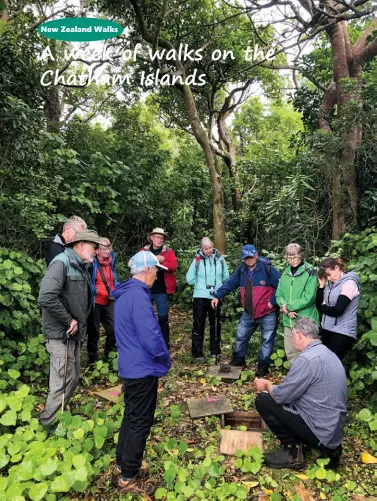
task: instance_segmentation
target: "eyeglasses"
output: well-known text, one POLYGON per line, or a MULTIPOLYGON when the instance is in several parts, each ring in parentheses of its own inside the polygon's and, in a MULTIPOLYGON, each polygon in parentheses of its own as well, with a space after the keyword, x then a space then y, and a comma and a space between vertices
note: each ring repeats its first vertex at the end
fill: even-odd
POLYGON ((104 250, 110 250, 110 251, 112 250, 112 246, 110 245, 106 245, 100 244, 99 247, 99 249, 104 250))
POLYGON ((161 235, 153 235, 151 236, 157 239, 161 239, 164 240, 165 237, 161 235))
POLYGON ((294 255, 287 255, 286 258, 288 260, 293 260, 301 258, 299 257, 301 256, 296 254, 294 255))

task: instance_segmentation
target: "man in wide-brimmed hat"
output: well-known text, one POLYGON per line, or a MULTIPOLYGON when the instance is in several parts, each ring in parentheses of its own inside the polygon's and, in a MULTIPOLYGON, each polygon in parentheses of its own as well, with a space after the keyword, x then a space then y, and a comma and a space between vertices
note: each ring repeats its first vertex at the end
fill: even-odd
POLYGON ((50 370, 49 393, 44 410, 40 416, 41 425, 48 425, 55 419, 56 415, 62 404, 63 392, 65 392, 65 403, 69 400, 78 384, 80 369, 80 352, 87 328, 87 318, 92 305, 92 298, 90 278, 85 265, 93 262, 95 251, 100 242, 99 235, 94 231, 88 230, 76 231, 73 239, 63 252, 59 254, 52 260, 42 281, 38 300, 42 308, 42 329, 46 338, 47 350, 50 354, 50 370), (67 345, 63 342, 68 343, 68 362, 66 359, 67 345), (64 389, 64 376, 66 372, 66 386, 64 389), (67 332, 71 338, 67 341, 67 332))
POLYGON ((177 269, 177 259, 172 249, 168 248, 165 243, 169 235, 162 228, 156 227, 146 236, 149 243, 142 250, 147 250, 153 253, 161 264, 167 268, 166 270, 159 269, 156 280, 151 289, 151 299, 156 305, 160 327, 168 349, 170 345, 170 335, 168 315, 169 313, 169 302, 168 295, 176 292, 176 278, 175 273, 177 269))

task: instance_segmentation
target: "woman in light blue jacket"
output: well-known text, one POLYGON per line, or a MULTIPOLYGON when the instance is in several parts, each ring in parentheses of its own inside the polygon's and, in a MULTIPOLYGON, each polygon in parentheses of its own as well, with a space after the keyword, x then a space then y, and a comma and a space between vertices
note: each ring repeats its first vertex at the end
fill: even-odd
POLYGON ((208 313, 210 328, 210 351, 212 358, 220 353, 220 325, 219 321, 220 313, 220 303, 215 311, 211 306, 211 300, 213 299, 215 291, 229 278, 229 272, 225 260, 218 250, 214 249, 212 241, 208 237, 204 237, 201 241, 201 249, 197 253, 186 275, 187 284, 194 285, 193 306, 192 355, 196 362, 205 362, 203 355, 203 348, 205 325, 206 318, 208 313), (215 331, 215 324, 217 314, 217 334, 215 331))

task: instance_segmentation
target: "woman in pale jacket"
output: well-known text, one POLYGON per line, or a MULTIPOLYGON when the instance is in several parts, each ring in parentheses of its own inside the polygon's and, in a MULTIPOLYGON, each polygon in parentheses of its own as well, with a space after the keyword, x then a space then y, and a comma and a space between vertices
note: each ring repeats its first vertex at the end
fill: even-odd
POLYGON ((229 273, 227 265, 224 258, 218 250, 214 248, 212 241, 208 237, 204 237, 201 241, 201 248, 197 251, 196 256, 191 265, 186 275, 186 279, 187 283, 194 286, 193 305, 192 355, 195 361, 201 363, 206 361, 203 355, 203 347, 206 317, 208 313, 210 328, 210 353, 213 358, 220 353, 220 303, 215 311, 211 306, 211 300, 213 299, 215 291, 228 279, 229 273), (217 315, 217 334, 214 328, 217 315))

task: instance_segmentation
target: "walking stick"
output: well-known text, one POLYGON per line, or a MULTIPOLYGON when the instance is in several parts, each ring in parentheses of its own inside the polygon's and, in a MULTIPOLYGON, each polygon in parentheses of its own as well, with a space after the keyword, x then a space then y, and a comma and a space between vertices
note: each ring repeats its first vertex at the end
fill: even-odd
MULTIPOLYGON (((217 304, 215 310, 215 342, 217 347, 218 335, 218 326, 220 318, 220 307, 219 309, 217 304)), ((230 365, 228 364, 220 364, 218 372, 221 373, 230 373, 232 369, 230 365)), ((220 354, 216 353, 215 358, 215 365, 217 366, 219 362, 219 355, 220 354)), ((220 349, 220 344, 219 342, 218 349, 220 349)))
POLYGON ((66 347, 65 359, 64 374, 63 387, 62 404, 61 411, 64 412, 65 399, 66 387, 67 372, 68 366, 68 357, 69 347, 70 335, 68 331, 67 330, 65 339, 66 347))
POLYGON ((218 305, 216 305, 215 310, 215 322, 214 326, 215 330, 215 343, 216 347, 215 362, 216 367, 218 364, 218 359, 219 355, 218 353, 219 349, 218 344, 218 310, 218 305))

